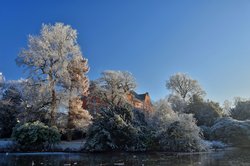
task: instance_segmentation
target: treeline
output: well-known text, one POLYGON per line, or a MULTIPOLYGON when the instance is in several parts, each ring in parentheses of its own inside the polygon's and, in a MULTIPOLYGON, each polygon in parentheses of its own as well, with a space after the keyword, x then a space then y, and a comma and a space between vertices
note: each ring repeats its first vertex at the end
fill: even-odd
POLYGON ((29 36, 27 48, 21 50, 16 60, 17 64, 23 67, 28 75, 27 79, 12 82, 4 80, 3 75, 0 79, 0 138, 7 138, 11 137, 17 142, 19 150, 46 150, 61 140, 86 139, 86 143, 83 146, 83 151, 144 151, 153 150, 177 152, 184 152, 205 151, 212 147, 206 140, 218 140, 236 146, 244 146, 250 142, 250 108, 250 101, 238 99, 234 106, 226 105, 223 110, 218 103, 204 99, 206 93, 201 87, 198 82, 186 74, 178 73, 171 76, 166 82, 166 88, 172 92, 164 99, 152 103, 152 111, 135 108, 127 96, 136 88, 135 79, 130 72, 108 70, 103 72, 97 80, 89 81, 87 74, 89 70, 87 59, 83 57, 77 42, 77 32, 68 25, 57 23, 53 25, 43 25, 40 34, 36 36, 29 36), (238 138, 244 139, 241 143, 238 138))

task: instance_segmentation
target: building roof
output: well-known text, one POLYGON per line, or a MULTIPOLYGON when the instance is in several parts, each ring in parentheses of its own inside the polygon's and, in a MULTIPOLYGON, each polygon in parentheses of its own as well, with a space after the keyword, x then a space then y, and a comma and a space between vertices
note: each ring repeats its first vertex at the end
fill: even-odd
POLYGON ((136 99, 140 100, 141 101, 145 101, 145 99, 148 94, 148 92, 147 92, 143 94, 138 94, 134 91, 131 91, 131 93, 135 98, 136 99))

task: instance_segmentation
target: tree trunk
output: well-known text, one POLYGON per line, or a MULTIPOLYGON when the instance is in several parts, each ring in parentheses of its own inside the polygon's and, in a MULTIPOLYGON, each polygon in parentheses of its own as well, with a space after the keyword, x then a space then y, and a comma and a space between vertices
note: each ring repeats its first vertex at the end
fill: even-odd
POLYGON ((51 96, 52 94, 51 106, 51 110, 50 115, 51 113, 50 120, 50 125, 53 126, 56 124, 56 93, 54 89, 52 89, 52 93, 51 96))
POLYGON ((52 67, 51 65, 50 71, 48 75, 49 75, 49 86, 51 93, 51 103, 50 118, 50 126, 52 126, 56 125, 56 107, 57 109, 56 98, 55 84, 55 80, 54 82, 53 77, 52 67))
POLYGON ((73 101, 71 98, 69 101, 69 108, 68 117, 68 121, 67 128, 70 129, 74 128, 74 122, 73 124, 74 116, 73 118, 74 114, 74 112, 73 108, 74 110, 73 101))
POLYGON ((74 126, 74 112, 73 108, 74 110, 73 101, 72 99, 69 99, 69 109, 68 116, 67 131, 67 141, 71 141, 72 139, 72 134, 74 126))

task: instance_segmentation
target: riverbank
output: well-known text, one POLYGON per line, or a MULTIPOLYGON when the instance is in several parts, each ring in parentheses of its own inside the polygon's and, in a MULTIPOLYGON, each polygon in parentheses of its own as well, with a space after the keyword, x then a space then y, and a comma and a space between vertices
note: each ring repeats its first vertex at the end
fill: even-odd
MULTIPOLYGON (((39 153, 42 152, 74 152, 79 153, 77 152, 82 152, 83 147, 86 142, 85 138, 80 140, 66 141, 62 141, 59 143, 55 145, 54 145, 48 149, 39 151, 34 151, 39 153)), ((27 151, 22 151, 19 149, 16 148, 18 147, 16 143, 10 139, 3 139, 1 140, 0 141, 0 153, 7 153, 5 152, 11 153, 16 152, 20 153, 25 152, 27 151)), ((204 145, 205 143, 209 149, 209 151, 214 151, 223 150, 230 147, 226 145, 221 142, 217 141, 204 141, 204 145)), ((174 155, 172 154, 178 154, 175 152, 165 152, 174 155)), ((177 153, 180 154, 191 154, 189 153, 177 153)), ((152 151, 146 151, 146 153, 150 152, 152 151)), ((158 151, 160 152, 164 152, 165 151, 158 151)), ((198 152, 196 153, 200 153, 202 152, 198 152)), ((155 152, 154 150, 153 152, 155 152)))

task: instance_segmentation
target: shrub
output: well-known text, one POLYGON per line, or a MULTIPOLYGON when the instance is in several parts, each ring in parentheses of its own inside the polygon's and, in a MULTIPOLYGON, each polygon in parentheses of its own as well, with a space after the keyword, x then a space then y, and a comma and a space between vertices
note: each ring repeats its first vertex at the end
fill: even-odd
POLYGON ((18 125, 13 129, 12 138, 20 145, 21 149, 34 150, 48 148, 52 145, 53 145, 60 142, 60 138, 61 136, 57 128, 55 127, 49 127, 38 121, 30 123, 26 123, 22 125, 18 125))
POLYGON ((223 118, 219 120, 211 127, 211 136, 210 134, 211 139, 216 140, 222 141, 222 142, 236 146, 245 147, 249 147, 250 143, 250 122, 249 120, 245 121, 241 121, 230 118, 223 118))
POLYGON ((177 113, 173 111, 167 102, 161 101, 156 106, 156 112, 152 119, 152 129, 154 130, 152 138, 155 145, 150 149, 167 151, 174 152, 186 152, 203 151, 207 148, 202 139, 202 133, 200 129, 196 124, 196 121, 191 114, 177 113))
POLYGON ((93 120, 93 124, 91 125, 87 135, 87 140, 83 150, 92 151, 115 151, 119 150, 134 151, 143 151, 146 147, 144 134, 142 130, 139 126, 139 124, 133 124, 133 112, 131 108, 121 107, 116 107, 101 111, 99 115, 93 120))
POLYGON ((157 129, 155 136, 157 142, 160 150, 175 152, 189 152, 202 151, 206 150, 205 144, 203 144, 203 140, 201 138, 202 135, 200 129, 196 124, 194 119, 192 115, 188 114, 180 114, 175 117, 174 122, 171 123, 166 125, 163 124, 163 127, 157 129))

